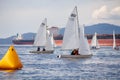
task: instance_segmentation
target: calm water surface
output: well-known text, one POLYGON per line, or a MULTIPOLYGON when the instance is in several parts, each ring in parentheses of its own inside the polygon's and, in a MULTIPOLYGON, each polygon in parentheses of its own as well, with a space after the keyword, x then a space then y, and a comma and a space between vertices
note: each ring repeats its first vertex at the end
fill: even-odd
MULTIPOLYGON (((22 62, 24 67, 23 66, 22 70, 10 71, 0 71, 0 80, 120 80, 120 51, 116 51, 111 48, 113 47, 101 47, 100 49, 96 50, 91 50, 91 51, 93 54, 92 58, 82 59, 58 58, 56 56, 63 53, 67 55, 68 51, 62 51, 61 52, 60 47, 56 48, 53 54, 37 54, 29 53, 29 51, 35 49, 34 47, 30 46, 15 46, 15 48, 22 62)), ((3 46, 0 46, 0 60, 2 57, 6 52, 9 47, 10 46, 5 45, 1 45, 3 46)))

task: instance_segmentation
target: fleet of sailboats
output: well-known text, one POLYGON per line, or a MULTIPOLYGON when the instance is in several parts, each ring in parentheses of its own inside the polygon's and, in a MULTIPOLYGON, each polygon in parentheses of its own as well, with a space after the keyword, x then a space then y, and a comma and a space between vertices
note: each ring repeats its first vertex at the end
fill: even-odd
POLYGON ((119 48, 116 44, 115 33, 115 31, 113 31, 113 49, 118 50, 119 50, 119 48))
MULTIPOLYGON (((62 50, 74 50, 74 49, 78 50, 79 55, 70 55, 70 52, 69 55, 65 55, 63 54, 58 56, 58 57, 71 58, 69 57, 74 58, 90 57, 92 56, 92 54, 90 51, 90 48, 91 46, 91 49, 96 49, 100 48, 97 38, 97 34, 96 31, 91 41, 91 43, 90 47, 89 46, 87 39, 85 36, 84 29, 84 25, 80 26, 79 23, 77 8, 76 6, 70 15, 67 23, 66 26, 63 39, 62 50)), ((56 47, 53 37, 53 34, 48 30, 47 23, 47 19, 45 18, 43 22, 41 24, 36 35, 33 46, 38 47, 38 49, 36 50, 30 51, 30 53, 53 53, 54 49, 54 47, 56 47), (43 49, 43 50, 40 49, 44 48, 43 49)), ((115 35, 115 31, 113 31, 113 49, 119 50, 118 49, 120 48, 116 46, 115 35)), ((16 39, 22 39, 22 36, 20 35, 18 35, 16 39)))
POLYGON ((43 50, 39 49, 34 51, 30 51, 30 53, 53 53, 54 49, 54 45, 55 45, 54 41, 53 36, 47 28, 47 20, 45 17, 45 19, 41 24, 36 35, 35 40, 33 46, 35 46, 39 48, 43 48, 43 50))
POLYGON ((97 34, 96 31, 91 41, 91 49, 96 49, 100 48, 97 38, 97 34))
POLYGON ((71 55, 70 53, 67 55, 63 55, 65 54, 61 55, 60 55, 57 57, 62 58, 85 58, 93 56, 92 55, 90 51, 90 50, 87 40, 84 35, 84 27, 83 26, 79 26, 79 22, 78 17, 77 7, 75 7, 71 14, 69 18, 66 26, 64 35, 63 40, 62 49, 65 50, 70 50, 79 49, 79 55, 71 55))

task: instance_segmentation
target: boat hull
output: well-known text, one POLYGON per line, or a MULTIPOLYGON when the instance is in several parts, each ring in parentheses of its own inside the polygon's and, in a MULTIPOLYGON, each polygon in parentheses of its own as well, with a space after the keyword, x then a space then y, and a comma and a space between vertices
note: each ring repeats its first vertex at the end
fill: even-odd
POLYGON ((117 47, 112 48, 115 50, 119 50, 119 47, 115 46, 117 47))
POLYGON ((34 40, 14 40, 12 41, 14 44, 21 45, 32 45, 34 42, 34 40))
POLYGON ((91 47, 91 49, 100 49, 100 47, 91 47))
POLYGON ((53 50, 50 50, 46 51, 30 51, 30 53, 34 53, 41 54, 51 54, 55 51, 53 50))
POLYGON ((92 54, 87 54, 89 55, 59 55, 56 57, 63 58, 87 58, 92 57, 92 54))

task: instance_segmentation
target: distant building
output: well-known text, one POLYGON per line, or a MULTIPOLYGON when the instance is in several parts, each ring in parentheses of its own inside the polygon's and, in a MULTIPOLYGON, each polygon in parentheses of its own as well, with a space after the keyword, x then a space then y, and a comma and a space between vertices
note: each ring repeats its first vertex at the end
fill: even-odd
POLYGON ((59 28, 57 27, 52 27, 48 29, 51 31, 49 32, 53 33, 53 36, 55 36, 59 35, 59 28))

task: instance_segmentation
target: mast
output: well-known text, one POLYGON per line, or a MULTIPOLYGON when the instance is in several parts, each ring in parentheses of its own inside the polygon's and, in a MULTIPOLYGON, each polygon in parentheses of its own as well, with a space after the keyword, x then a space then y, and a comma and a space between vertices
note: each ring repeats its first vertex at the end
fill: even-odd
MULTIPOLYGON (((78 13, 77 6, 75 6, 77 17, 78 29, 78 34, 79 32, 80 33, 80 31, 79 26, 80 28, 79 23, 79 18, 78 13)), ((79 35, 79 39, 80 38, 80 34, 79 35)))

